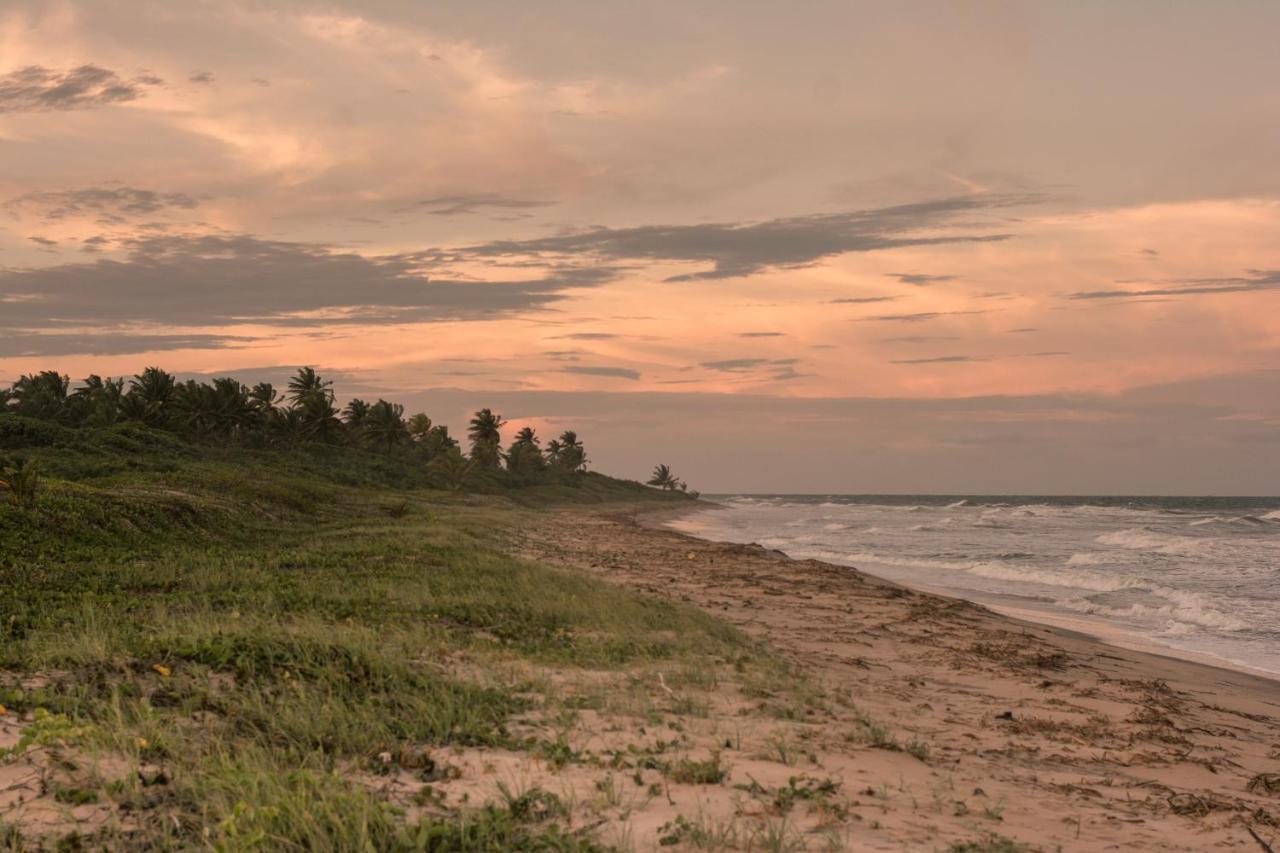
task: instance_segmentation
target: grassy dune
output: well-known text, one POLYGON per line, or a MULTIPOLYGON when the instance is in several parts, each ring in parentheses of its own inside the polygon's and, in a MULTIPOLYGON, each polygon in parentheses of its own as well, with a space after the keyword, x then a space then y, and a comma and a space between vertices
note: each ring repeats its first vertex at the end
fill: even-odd
POLYGON ((641 596, 587 577, 511 557, 511 542, 524 527, 557 522, 532 507, 551 503, 677 499, 591 473, 567 483, 479 496, 428 490, 420 473, 344 447, 264 452, 199 448, 138 426, 71 431, 7 417, 0 456, 35 459, 44 475, 37 505, 28 509, 0 500, 0 702, 20 739, 9 743, 0 767, 23 761, 41 773, 41 788, 67 818, 0 826, 0 849, 61 845, 239 849, 595 849, 590 834, 562 829, 552 808, 517 796, 476 808, 432 804, 426 793, 420 810, 385 802, 367 779, 409 768, 429 780, 433 748, 474 745, 545 751, 556 747, 512 732, 511 719, 554 706, 558 691, 537 672, 614 669, 659 659, 690 670, 727 665, 754 666, 760 653, 734 630, 699 611, 641 596))

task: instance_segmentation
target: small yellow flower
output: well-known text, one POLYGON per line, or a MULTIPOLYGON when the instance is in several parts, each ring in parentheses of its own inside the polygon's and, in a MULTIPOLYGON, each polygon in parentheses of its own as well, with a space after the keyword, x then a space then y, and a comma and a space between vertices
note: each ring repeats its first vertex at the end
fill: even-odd
POLYGON ((152 669, 161 676, 166 678, 171 676, 171 672, 170 668, 162 664, 157 663, 152 665, 152 669))
POLYGON ((149 744, 146 738, 138 737, 136 740, 136 744, 139 749, 144 749, 148 748, 149 744))
POLYGON ((8 712, 7 711, 6 707, 1 704, 0 705, 0 715, 6 714, 8 712))

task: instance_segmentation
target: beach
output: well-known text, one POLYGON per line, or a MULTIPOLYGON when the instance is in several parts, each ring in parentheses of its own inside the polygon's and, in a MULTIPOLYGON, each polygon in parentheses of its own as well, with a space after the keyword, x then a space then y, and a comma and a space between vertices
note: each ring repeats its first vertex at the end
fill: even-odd
MULTIPOLYGON (((1007 840, 1039 850, 1174 850, 1259 849, 1277 833, 1280 817, 1280 683, 1241 672, 1110 646, 1082 634, 1002 616, 975 604, 908 589, 847 567, 789 558, 759 546, 705 541, 665 528, 672 512, 558 511, 564 523, 543 525, 522 539, 523 555, 578 568, 623 586, 694 605, 727 621, 780 654, 816 695, 803 712, 781 714, 768 695, 747 695, 741 685, 722 682, 695 690, 705 712, 684 722, 692 751, 716 752, 728 771, 721 783, 653 802, 628 814, 628 836, 639 850, 658 845, 661 828, 678 815, 698 814, 704 831, 763 814, 785 813, 796 839, 826 837, 835 848, 939 850, 985 838, 993 851, 1007 840), (807 807, 778 812, 776 802, 752 794, 787 787, 838 789, 840 805, 802 796, 807 807)), ((598 719, 569 735, 570 739, 608 738, 609 723, 598 719)))

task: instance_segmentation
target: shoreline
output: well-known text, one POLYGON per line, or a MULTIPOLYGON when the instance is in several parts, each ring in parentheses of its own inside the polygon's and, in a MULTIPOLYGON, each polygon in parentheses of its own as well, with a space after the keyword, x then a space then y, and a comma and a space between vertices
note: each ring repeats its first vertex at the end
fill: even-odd
POLYGON ((853 724, 887 731, 883 745, 859 735, 834 736, 847 723, 827 722, 809 731, 817 766, 860 792, 880 791, 875 820, 883 842, 854 845, 852 849, 945 849, 949 842, 987 832, 1046 850, 1150 849, 1154 850, 1257 849, 1250 827, 1268 838, 1280 831, 1280 800, 1268 785, 1280 759, 1280 682, 1266 676, 1107 643, 1090 634, 998 613, 985 605, 915 589, 845 566, 795 558, 758 546, 715 542, 664 526, 669 520, 710 507, 704 502, 683 507, 564 510, 571 534, 533 536, 531 554, 660 597, 695 605, 769 646, 807 678, 851 702, 853 724), (903 755, 908 744, 920 759, 903 755))
MULTIPOLYGON (((846 569, 918 592, 946 599, 969 602, 1018 623, 1036 627, 1044 627, 1131 653, 1174 660, 1251 676, 1274 684, 1280 690, 1280 673, 1261 669, 1211 653, 1180 648, 1110 624, 1104 620, 1091 621, 1078 614, 999 603, 980 596, 966 597, 949 588, 903 582, 885 577, 859 565, 815 560, 837 568, 846 569)), ((729 544, 733 543, 667 527, 669 522, 696 512, 729 508, 714 501, 700 500, 697 505, 654 511, 665 519, 651 526, 698 540, 729 544)), ((781 549, 772 549, 792 560, 803 561, 815 559, 790 555, 781 549)))

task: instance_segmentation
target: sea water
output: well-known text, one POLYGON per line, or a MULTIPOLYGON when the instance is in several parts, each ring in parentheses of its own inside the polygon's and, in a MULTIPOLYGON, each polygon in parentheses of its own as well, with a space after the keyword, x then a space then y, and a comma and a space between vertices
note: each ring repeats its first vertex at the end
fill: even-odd
POLYGON ((707 495, 723 508, 701 511, 672 523, 674 527, 705 538, 741 543, 754 542, 798 558, 812 558, 857 568, 906 585, 977 601, 1012 615, 1082 629, 1113 642, 1280 676, 1280 498, 1143 498, 778 495, 707 495))

